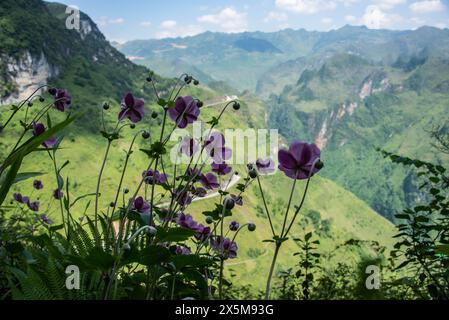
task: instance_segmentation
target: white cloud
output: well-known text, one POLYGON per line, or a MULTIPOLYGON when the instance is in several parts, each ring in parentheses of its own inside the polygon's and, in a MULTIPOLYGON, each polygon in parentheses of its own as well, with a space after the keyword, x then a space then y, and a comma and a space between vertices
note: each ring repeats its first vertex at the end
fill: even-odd
POLYGON ((335 1, 315 0, 276 0, 275 5, 280 8, 298 13, 305 14, 313 14, 322 11, 327 10, 331 10, 335 9, 337 5, 335 1))
POLYGON ((142 21, 140 24, 140 26, 144 27, 148 27, 152 26, 152 23, 149 21, 142 21))
POLYGON ((164 20, 160 25, 159 30, 156 34, 156 38, 170 38, 181 37, 192 36, 203 32, 203 30, 200 26, 196 25, 184 25, 180 26, 175 20, 164 20))
POLYGON ((384 10, 389 10, 399 5, 404 4, 408 1, 406 0, 374 0, 374 1, 378 7, 384 10))
POLYGON ((166 20, 161 23, 161 27, 167 29, 171 29, 177 26, 177 22, 173 20, 166 20))
POLYGON ((446 29, 448 28, 448 24, 443 22, 439 22, 441 23, 436 23, 434 26, 441 29, 446 29))
POLYGON ((321 19, 321 23, 324 23, 322 24, 328 25, 332 24, 333 21, 332 18, 326 17, 321 19))
POLYGON ((379 6, 371 5, 366 8, 364 15, 362 16, 361 23, 365 25, 371 29, 377 29, 388 28, 401 21, 402 17, 396 14, 391 14, 384 12, 379 6))
POLYGON ((105 27, 103 26, 118 24, 122 24, 126 21, 122 18, 117 18, 113 19, 103 16, 104 17, 100 17, 97 21, 97 25, 105 27))
POLYGON ((444 4, 439 0, 426 0, 424 1, 419 1, 414 3, 410 5, 410 8, 413 12, 418 13, 428 13, 432 12, 443 11, 445 8, 444 4))
POLYGON ((346 15, 344 18, 346 22, 351 23, 355 22, 358 19, 355 16, 351 15, 346 15))
POLYGON ((282 12, 281 12, 272 11, 268 13, 264 20, 264 22, 268 22, 275 21, 282 22, 288 20, 288 16, 286 13, 282 12))
POLYGON ((197 20, 198 22, 203 23, 212 24, 218 27, 218 30, 226 32, 241 32, 247 30, 248 23, 246 13, 241 13, 232 8, 229 7, 222 10, 216 14, 211 14, 200 16, 197 20))

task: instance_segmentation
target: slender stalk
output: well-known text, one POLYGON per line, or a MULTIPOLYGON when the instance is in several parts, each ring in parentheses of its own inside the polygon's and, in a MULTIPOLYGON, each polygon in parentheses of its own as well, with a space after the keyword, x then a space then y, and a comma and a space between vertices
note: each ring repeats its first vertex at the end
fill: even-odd
POLYGON ((222 258, 220 258, 220 266, 219 283, 219 299, 222 300, 223 298, 223 277, 224 263, 224 259, 222 258))
POLYGON ((294 179, 290 195, 286 211, 284 218, 281 234, 281 237, 284 237, 284 232, 286 225, 287 220, 293 196, 296 184, 297 179, 294 179))
POLYGON ((176 279, 176 272, 173 276, 172 286, 171 291, 171 300, 174 300, 175 285, 176 279))
POLYGON ((101 182, 102 175, 105 167, 110 148, 112 142, 109 138, 105 154, 103 160, 98 177, 96 189, 95 204, 95 228, 97 228, 98 216, 98 209, 99 197, 99 193, 101 182))
POLYGON ((296 209, 293 217, 285 233, 285 235, 287 235, 292 227, 295 220, 303 205, 308 191, 310 180, 310 178, 308 178, 306 185, 301 201, 299 205, 296 209))
MULTIPOLYGON (((57 189, 59 190, 58 174, 58 170, 56 160, 56 155, 51 156, 50 152, 48 150, 48 153, 52 161, 54 168, 55 175, 57 183, 57 189)), ((66 236, 68 236, 68 230, 66 229, 66 225, 65 221, 63 205, 62 198, 59 199, 61 218, 62 218, 62 222, 66 236)))
MULTIPOLYGON (((224 239, 223 235, 224 225, 224 220, 225 212, 226 208, 224 204, 222 204, 223 206, 221 217, 220 226, 220 232, 221 240, 220 238, 221 243, 220 244, 221 248, 221 252, 222 256, 224 253, 224 239)), ((224 264, 224 260, 223 256, 221 258, 220 256, 220 266, 219 285, 219 297, 221 301, 222 299, 222 294, 223 290, 222 286, 223 274, 224 264)))
POLYGON ((275 266, 278 254, 281 246, 281 242, 277 242, 276 245, 274 254, 273 259, 271 264, 269 273, 266 286, 265 299, 268 300, 269 300, 270 296, 271 282, 275 266))
POLYGON ((135 134, 133 139, 131 143, 125 158, 124 166, 117 189, 116 195, 114 201, 114 205, 111 214, 111 220, 109 224, 108 223, 108 228, 106 236, 106 239, 110 238, 109 237, 110 226, 112 225, 112 216, 114 213, 117 206, 118 197, 119 197, 124 178, 128 164, 130 156, 131 156, 133 146, 137 137, 140 132, 139 132, 135 134))
POLYGON ((262 198, 265 209, 266 212, 268 217, 270 226, 273 236, 277 235, 275 233, 275 231, 272 222, 271 217, 266 201, 262 187, 260 180, 259 175, 257 175, 257 180, 259 188, 262 198))

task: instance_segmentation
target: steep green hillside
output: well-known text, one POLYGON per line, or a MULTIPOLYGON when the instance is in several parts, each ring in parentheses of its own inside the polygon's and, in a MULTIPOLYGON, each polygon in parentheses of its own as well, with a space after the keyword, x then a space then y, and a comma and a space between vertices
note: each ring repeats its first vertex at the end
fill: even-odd
MULTIPOLYGON (((147 116, 135 129, 125 128, 119 140, 114 141, 103 177, 100 210, 106 212, 116 190, 125 155, 133 133, 140 129, 147 129, 154 135, 160 128, 161 118, 150 119, 151 111, 160 110, 149 83, 144 80, 149 70, 135 65, 109 45, 91 20, 83 14, 82 19, 91 26, 81 33, 64 29, 63 7, 56 4, 45 5, 38 0, 6 1, 2 2, 0 22, 11 27, 0 32, 1 40, 12 44, 1 48, 2 57, 22 59, 23 54, 44 55, 49 64, 57 71, 49 81, 53 84, 68 89, 73 99, 73 111, 85 111, 85 116, 67 131, 57 157, 58 165, 71 160, 61 173, 64 178, 68 178, 71 198, 94 192, 97 176, 106 147, 106 140, 100 135, 102 106, 104 101, 110 102, 110 109, 104 113, 107 126, 112 126, 116 123, 120 100, 125 92, 130 91, 147 100, 147 116), (33 28, 54 35, 55 40, 43 41, 38 37, 32 37, 33 28), (27 45, 19 48, 13 45, 16 38, 26 37, 19 32, 21 22, 26 33, 27 45)), ((331 251, 335 245, 351 238, 375 240, 386 246, 391 247, 392 225, 354 195, 326 179, 318 177, 312 183, 310 194, 305 206, 304 217, 294 231, 294 236, 301 234, 302 227, 314 229, 323 241, 322 251, 331 251)), ((236 209, 236 218, 242 222, 251 220, 257 223, 257 232, 253 234, 242 232, 240 239, 240 258, 229 262, 239 279, 252 279, 256 270, 260 276, 253 284, 257 288, 262 288, 271 252, 261 241, 269 237, 269 227, 261 209, 261 200, 253 185, 249 190, 243 207, 236 209)), ((24 181, 16 184, 11 192, 20 192, 49 205, 42 208, 48 216, 57 221, 59 217, 57 204, 51 193, 57 186, 49 157, 46 153, 41 152, 26 159, 21 171, 43 171, 41 178, 45 187, 40 191, 33 191, 30 181, 24 181)), ((231 110, 224 115, 218 128, 266 128, 266 105, 249 92, 242 92, 239 97, 241 101, 241 108, 238 112, 231 110)), ((148 162, 146 155, 136 150, 149 147, 150 141, 138 137, 123 186, 133 190, 148 162)), ((270 196, 268 202, 280 212, 284 208, 287 194, 281 191, 289 189, 289 180, 279 174, 265 178, 263 183, 270 196)), ((192 86, 183 93, 193 95, 204 101, 228 94, 233 89, 223 82, 211 82, 209 86, 192 86)), ((278 43, 275 49, 264 42, 250 41, 253 49, 239 43, 239 50, 250 50, 247 58, 255 64, 261 60, 252 60, 251 55, 278 54, 286 48, 278 43)), ((21 129, 19 123, 0 133, 0 151, 9 150, 21 129)), ((291 266, 295 261, 292 254, 298 249, 292 241, 283 248, 282 256, 279 260, 281 266, 291 266)), ((78 217, 92 212, 92 206, 88 206, 91 198, 87 197, 78 202, 71 212, 78 217)), ((201 121, 208 121, 219 112, 222 104, 204 108, 201 112, 201 121)), ((214 198, 206 201, 195 203, 190 210, 197 217, 218 198, 214 198)), ((154 75, 157 88, 166 95, 170 87, 170 81, 154 75)), ((5 72, 2 79, 13 89, 4 96, 10 96, 14 90, 13 75, 5 72)), ((5 104, 0 108, 0 119, 5 119, 10 107, 5 104)), ((64 115, 55 111, 52 115, 53 122, 63 119, 64 115)), ((233 64, 229 64, 229 72, 246 72, 233 64)), ((282 216, 278 212, 274 218, 276 226, 281 223, 282 216)), ((354 259, 359 254, 370 254, 370 248, 363 252, 353 253, 354 259)), ((326 159, 326 166, 332 167, 333 159, 326 159)), ((235 166, 237 171, 244 172, 244 166, 235 166)), ((16 116, 23 119, 25 109, 16 116)), ((31 110, 40 106, 37 100, 31 110)))

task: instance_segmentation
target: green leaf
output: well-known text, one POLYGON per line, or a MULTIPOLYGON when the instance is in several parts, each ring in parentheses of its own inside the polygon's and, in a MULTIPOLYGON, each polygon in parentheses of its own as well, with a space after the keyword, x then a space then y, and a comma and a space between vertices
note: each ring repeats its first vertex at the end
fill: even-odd
POLYGON ((8 193, 10 188, 15 181, 18 171, 19 170, 22 163, 23 157, 20 157, 16 159, 16 160, 12 165, 8 171, 0 187, 0 205, 3 203, 8 193))
POLYGON ((43 175, 45 173, 39 172, 22 172, 17 174, 14 183, 15 183, 39 176, 43 175))
POLYGON ((114 263, 114 257, 104 251, 103 248, 97 247, 96 247, 91 250, 86 258, 86 262, 90 265, 94 267, 102 270, 106 270, 112 267, 114 263))
POLYGON ((91 196, 95 196, 97 194, 95 193, 88 193, 90 194, 86 194, 78 197, 71 203, 70 208, 74 206, 77 202, 87 197, 91 196))
POLYGON ((157 232, 158 237, 161 242, 180 242, 185 241, 192 237, 195 233, 195 232, 189 229, 182 228, 180 227, 175 227, 177 228, 172 228, 165 232, 162 228, 158 228, 158 234, 157 232))
POLYGON ((449 256, 449 244, 444 244, 446 245, 439 245, 435 246, 435 251, 438 253, 445 254, 443 255, 449 256))
POLYGON ((188 266, 191 267, 197 267, 209 265, 213 263, 213 260, 206 257, 202 257, 195 255, 176 255, 171 258, 171 260, 175 266, 177 270, 180 270, 188 266))
POLYGON ((53 127, 49 129, 42 134, 38 136, 30 138, 19 147, 11 154, 7 158, 2 164, 1 168, 5 169, 13 164, 17 160, 26 156, 30 153, 34 151, 44 142, 55 135, 66 127, 74 121, 81 117, 82 114, 79 114, 72 117, 67 118, 67 119, 53 127))
POLYGON ((157 104, 163 107, 165 107, 167 105, 167 101, 165 99, 161 98, 159 98, 157 102, 157 104))
POLYGON ((170 257, 170 253, 167 248, 160 246, 153 245, 146 248, 140 252, 140 257, 139 262, 144 265, 149 266, 158 264, 163 262, 167 262, 168 261, 170 257))

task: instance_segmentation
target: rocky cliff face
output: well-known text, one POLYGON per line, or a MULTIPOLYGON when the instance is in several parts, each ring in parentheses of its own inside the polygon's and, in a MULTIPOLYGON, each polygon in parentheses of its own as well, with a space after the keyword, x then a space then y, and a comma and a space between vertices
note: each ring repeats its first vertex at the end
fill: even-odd
POLYGON ((29 51, 25 51, 19 58, 4 56, 0 56, 0 64, 3 64, 3 70, 4 88, 1 88, 0 104, 9 104, 23 100, 31 94, 41 86, 47 83, 48 79, 57 76, 59 73, 59 68, 51 65, 47 60, 46 56, 42 53, 38 56, 32 55, 29 51))

